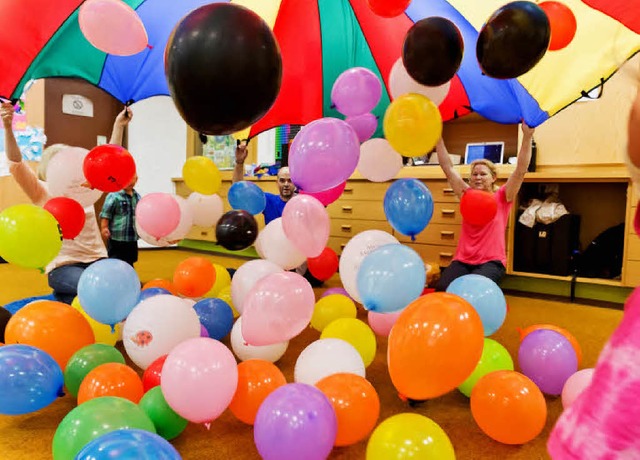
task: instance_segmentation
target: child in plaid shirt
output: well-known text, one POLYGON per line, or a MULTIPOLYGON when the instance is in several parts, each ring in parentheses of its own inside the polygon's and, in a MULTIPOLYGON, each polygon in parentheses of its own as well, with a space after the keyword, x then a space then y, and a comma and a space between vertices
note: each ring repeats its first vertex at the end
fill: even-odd
POLYGON ((130 184, 121 191, 109 193, 106 198, 100 216, 100 221, 101 233, 107 244, 108 257, 122 260, 133 266, 138 259, 138 247, 137 243, 138 237, 135 227, 135 210, 140 197, 134 188, 138 178, 136 174, 130 184))

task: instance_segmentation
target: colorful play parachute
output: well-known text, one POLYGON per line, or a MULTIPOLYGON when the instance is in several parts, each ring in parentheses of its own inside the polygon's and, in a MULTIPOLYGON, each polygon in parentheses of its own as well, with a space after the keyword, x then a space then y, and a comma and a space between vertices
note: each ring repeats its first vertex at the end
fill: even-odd
MULTIPOLYGON (((280 124, 305 124, 324 116, 340 116, 331 106, 330 93, 335 79, 346 69, 357 66, 368 67, 384 80, 386 88, 374 112, 380 120, 389 102, 389 72, 401 55, 404 37, 411 26, 421 19, 432 16, 446 17, 456 25, 462 34, 465 50, 461 65, 440 108, 444 121, 473 112, 500 123, 518 123, 521 119, 534 127, 606 81, 626 60, 640 49, 640 0, 562 0, 576 18, 577 32, 569 45, 557 51, 549 51, 533 69, 516 79, 500 80, 483 75, 476 58, 476 42, 483 25, 495 10, 507 3, 503 0, 413 0, 404 14, 391 18, 379 17, 369 9, 367 0, 230 0, 256 11, 272 28, 282 51, 283 75, 281 91, 271 110, 251 130, 251 136, 280 124)), ((4 18, 0 38, 0 54, 3 62, 0 74, 0 97, 18 98, 29 80, 48 77, 76 77, 84 79, 109 93, 122 102, 137 101, 153 96, 169 94, 165 77, 163 59, 165 46, 172 29, 187 13, 212 0, 124 0, 135 10, 146 30, 149 45, 138 53, 128 56, 106 54, 89 43, 80 29, 78 17, 83 0, 22 0, 0 2, 0 17, 4 18)))

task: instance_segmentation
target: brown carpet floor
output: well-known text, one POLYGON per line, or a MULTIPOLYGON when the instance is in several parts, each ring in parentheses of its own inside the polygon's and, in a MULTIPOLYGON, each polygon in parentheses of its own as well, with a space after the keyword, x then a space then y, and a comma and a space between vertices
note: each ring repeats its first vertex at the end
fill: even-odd
MULTIPOLYGON (((547 398, 548 416, 546 427, 540 436, 524 446, 508 446, 495 442, 482 433, 473 420, 466 397, 456 390, 413 409, 399 399, 386 369, 386 339, 378 339, 377 357, 367 370, 367 377, 377 390, 381 401, 380 421, 394 414, 405 412, 415 412, 430 417, 446 431, 452 441, 458 459, 521 459, 531 460, 548 458, 545 445, 550 431, 562 409, 560 398, 547 398)), ((517 328, 540 323, 550 323, 567 329, 576 336, 583 350, 583 367, 593 367, 600 351, 623 314, 620 310, 510 295, 506 297, 510 310, 504 325, 493 337, 507 348, 513 357, 517 356, 518 336, 517 328)), ((51 442, 57 426, 62 419, 75 405, 75 400, 67 395, 41 411, 23 416, 0 416, 0 459, 15 460, 51 459, 51 442)), ((185 460, 218 459, 255 459, 259 457, 253 442, 252 428, 236 420, 227 410, 207 431, 203 426, 191 424, 173 443, 185 460)), ((0 267, 0 305, 25 297, 50 293, 44 276, 32 270, 23 270, 3 263, 0 267)), ((143 282, 155 278, 170 278, 177 263, 195 253, 181 250, 143 250, 136 268, 143 282)), ((306 345, 320 337, 318 332, 310 329, 291 341, 288 351, 278 364, 289 382, 293 382, 293 369, 297 356, 306 345)), ((365 459, 366 440, 353 446, 333 449, 330 459, 365 459)), ((244 259, 213 255, 204 255, 217 263, 235 268, 244 263, 244 259)), ((335 277, 327 283, 327 287, 339 286, 339 278, 335 277)), ((315 289, 318 296, 324 289, 315 289)))

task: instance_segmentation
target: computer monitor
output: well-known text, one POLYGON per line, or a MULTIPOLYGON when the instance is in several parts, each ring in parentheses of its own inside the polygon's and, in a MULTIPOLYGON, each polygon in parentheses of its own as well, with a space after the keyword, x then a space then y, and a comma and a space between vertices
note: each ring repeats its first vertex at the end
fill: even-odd
POLYGON ((503 163, 504 155, 504 142, 488 142, 484 143, 470 143, 466 144, 464 164, 469 164, 478 159, 486 159, 491 161, 496 164, 500 164, 503 163))

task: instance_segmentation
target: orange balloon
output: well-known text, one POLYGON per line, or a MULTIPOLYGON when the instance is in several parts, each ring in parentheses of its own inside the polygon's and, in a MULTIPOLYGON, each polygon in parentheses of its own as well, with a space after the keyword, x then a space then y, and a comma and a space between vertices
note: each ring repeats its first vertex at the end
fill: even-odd
POLYGON ((465 300, 457 295, 441 292, 436 292, 419 298, 408 305, 398 318, 389 335, 387 352, 389 372, 393 383, 399 393, 410 399, 423 400, 438 397, 456 388, 470 376, 481 357, 484 341, 484 334, 481 320, 475 309, 465 300))
POLYGON ((332 403, 337 417, 337 434, 334 446, 345 446, 355 444, 368 436, 376 425, 380 412, 380 403, 378 394, 369 381, 358 375, 346 373, 337 373, 324 378, 316 383, 316 387, 326 395, 332 403))
POLYGON ((142 381, 136 372, 129 366, 119 363, 106 363, 98 366, 90 371, 85 377, 79 387, 77 399, 78 405, 95 398, 106 396, 113 396, 125 398, 137 404, 143 396, 144 392, 142 381))
POLYGON ((177 295, 179 294, 178 290, 172 281, 164 279, 157 278, 149 281, 143 285, 142 290, 154 287, 166 289, 168 291, 173 295, 177 295))
POLYGON ((524 329, 517 329, 520 334, 520 342, 530 333, 536 330, 545 329, 554 331, 559 333, 565 337, 571 344, 576 354, 577 359, 578 367, 580 367, 582 360, 582 353, 581 348, 576 338, 569 332, 567 330, 557 326, 549 324, 540 324, 536 325, 529 326, 524 329))
POLYGON ((269 394, 279 387, 286 384, 286 380, 280 369, 271 362, 262 360, 253 359, 241 362, 238 366, 238 383, 236 392, 229 406, 230 411, 241 421, 248 424, 253 425, 259 407, 269 394))
POLYGON ((69 359, 75 352, 88 345, 95 343, 94 333, 89 323, 81 313, 69 305, 60 302, 47 300, 34 302, 23 307, 12 316, 7 324, 5 331, 5 344, 12 344, 18 343, 33 346, 42 350, 49 354, 60 366, 63 371, 69 359))
POLYGON ((200 297, 207 293, 212 287, 216 277, 214 265, 207 259, 202 257, 191 257, 180 262, 174 272, 173 281, 179 293, 188 297, 200 297))
POLYGON ((547 409, 545 399, 539 388, 526 376, 517 372, 505 370, 493 372, 482 377, 473 388, 470 399, 471 409, 474 419, 483 432, 493 439, 501 443, 514 445, 526 443, 540 434, 545 426, 547 415, 547 409))

